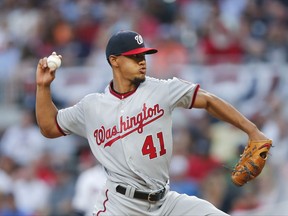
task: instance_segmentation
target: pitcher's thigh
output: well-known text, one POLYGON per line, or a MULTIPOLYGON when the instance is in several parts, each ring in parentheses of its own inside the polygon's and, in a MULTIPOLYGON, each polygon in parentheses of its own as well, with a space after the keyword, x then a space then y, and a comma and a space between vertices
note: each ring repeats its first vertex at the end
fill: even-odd
POLYGON ((218 209, 212 204, 205 200, 198 198, 194 196, 189 196, 185 194, 181 194, 172 191, 167 194, 168 196, 165 202, 164 206, 166 206, 167 210, 164 215, 180 215, 185 216, 183 215, 190 216, 228 216, 228 214, 227 214, 222 211, 218 209))

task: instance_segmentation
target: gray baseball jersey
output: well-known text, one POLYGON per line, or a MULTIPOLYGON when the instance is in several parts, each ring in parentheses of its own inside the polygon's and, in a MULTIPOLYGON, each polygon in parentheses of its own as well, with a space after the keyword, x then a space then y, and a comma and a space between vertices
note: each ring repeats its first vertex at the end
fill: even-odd
POLYGON ((112 88, 112 83, 106 88, 104 93, 98 93, 90 94, 85 97, 78 103, 72 107, 59 110, 57 117, 57 121, 60 129, 66 134, 73 133, 87 138, 93 153, 97 159, 105 168, 109 182, 117 184, 128 185, 137 189, 146 191, 156 190, 165 187, 169 179, 169 167, 172 154, 173 143, 172 142, 172 111, 177 107, 187 108, 192 108, 199 86, 176 78, 164 80, 146 77, 146 79, 135 91, 124 94, 118 94, 112 88))
POLYGON ((198 88, 199 86, 175 78, 167 80, 163 80, 147 77, 145 81, 135 91, 124 94, 117 94, 109 85, 103 94, 96 93, 88 95, 73 107, 59 110, 57 117, 57 121, 60 127, 65 134, 73 133, 87 138, 93 153, 97 159, 106 169, 109 179, 114 182, 125 183, 140 189, 158 189, 163 187, 168 181, 169 165, 172 153, 172 121, 171 113, 175 107, 191 108, 198 88))

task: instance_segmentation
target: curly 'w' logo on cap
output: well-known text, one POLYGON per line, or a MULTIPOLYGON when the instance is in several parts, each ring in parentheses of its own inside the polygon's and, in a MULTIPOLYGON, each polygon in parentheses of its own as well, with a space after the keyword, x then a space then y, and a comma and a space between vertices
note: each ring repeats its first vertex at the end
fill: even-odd
POLYGON ((143 39, 141 35, 137 35, 136 34, 135 39, 139 45, 143 43, 143 39))

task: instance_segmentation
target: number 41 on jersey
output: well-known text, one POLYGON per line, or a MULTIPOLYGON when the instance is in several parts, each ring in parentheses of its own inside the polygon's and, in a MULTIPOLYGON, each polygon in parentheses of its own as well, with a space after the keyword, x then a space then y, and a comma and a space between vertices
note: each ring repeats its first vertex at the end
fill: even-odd
POLYGON ((166 150, 164 144, 163 134, 164 133, 160 132, 158 133, 157 134, 157 141, 156 139, 154 143, 153 136, 151 135, 147 135, 147 136, 142 147, 142 154, 145 155, 149 155, 149 158, 152 159, 157 157, 158 156, 157 151, 157 147, 156 149, 155 145, 160 145, 159 157, 165 154, 166 154, 166 150))

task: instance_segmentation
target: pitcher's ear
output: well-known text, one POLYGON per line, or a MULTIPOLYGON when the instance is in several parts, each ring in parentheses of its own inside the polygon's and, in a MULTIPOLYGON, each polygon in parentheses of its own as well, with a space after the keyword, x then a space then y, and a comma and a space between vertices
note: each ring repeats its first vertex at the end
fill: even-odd
POLYGON ((116 66, 117 68, 118 65, 117 60, 117 56, 113 55, 110 55, 108 60, 111 66, 116 66))

